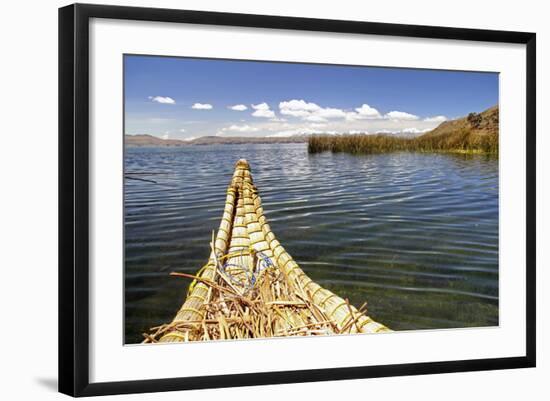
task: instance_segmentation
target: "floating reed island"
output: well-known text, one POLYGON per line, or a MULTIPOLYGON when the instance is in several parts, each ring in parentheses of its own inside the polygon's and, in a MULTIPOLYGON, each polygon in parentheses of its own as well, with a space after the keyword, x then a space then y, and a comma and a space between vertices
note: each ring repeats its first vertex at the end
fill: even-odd
POLYGON ((394 134, 376 134, 370 135, 366 134, 346 135, 319 135, 311 136, 308 141, 308 153, 319 153, 327 151, 334 152, 342 152, 356 154, 372 154, 404 151, 427 152, 439 152, 477 154, 498 154, 499 146, 499 110, 496 106, 481 113, 471 113, 466 117, 444 122, 433 130, 417 137, 412 138, 399 136, 394 134))
POLYGON ((217 234, 212 236, 211 253, 208 261, 195 275, 173 272, 173 276, 191 280, 185 301, 171 322, 152 328, 149 333, 144 333, 144 343, 158 343, 255 338, 387 332, 391 330, 367 316, 366 303, 358 309, 342 298, 317 284, 301 269, 276 238, 265 218, 260 197, 252 179, 249 164, 241 158, 237 163, 227 194, 223 215, 217 234))

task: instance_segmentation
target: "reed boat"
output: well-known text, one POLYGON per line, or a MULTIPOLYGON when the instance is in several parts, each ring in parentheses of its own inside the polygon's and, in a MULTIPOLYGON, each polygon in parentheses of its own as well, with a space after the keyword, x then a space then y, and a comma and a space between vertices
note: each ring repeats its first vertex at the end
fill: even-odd
POLYGON ((194 341, 275 337, 387 332, 392 330, 368 317, 365 305, 358 309, 344 299, 316 283, 297 264, 276 238, 265 217, 260 196, 253 182, 249 163, 242 159, 237 162, 228 190, 222 218, 217 232, 212 234, 211 253, 208 261, 194 276, 173 271, 172 275, 191 280, 185 301, 171 322, 152 328, 149 333, 144 333, 145 343, 194 341))

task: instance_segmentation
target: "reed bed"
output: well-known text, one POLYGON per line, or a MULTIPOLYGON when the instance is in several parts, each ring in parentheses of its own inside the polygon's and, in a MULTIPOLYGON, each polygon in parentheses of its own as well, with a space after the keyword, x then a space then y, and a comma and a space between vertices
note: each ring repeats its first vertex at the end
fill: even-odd
POLYGON ((404 151, 429 152, 472 153, 498 154, 499 143, 498 132, 480 134, 466 129, 447 135, 432 135, 428 134, 413 138, 400 137, 380 134, 370 135, 365 134, 345 135, 315 135, 310 137, 308 141, 308 153, 319 153, 327 151, 334 152, 343 152, 355 154, 367 154, 384 153, 404 151))
POLYGON ((311 280, 280 244, 271 230, 264 215, 257 189, 253 184, 249 166, 245 160, 240 160, 237 164, 227 195, 224 211, 217 234, 212 236, 210 259, 195 275, 177 272, 171 273, 173 277, 192 281, 185 301, 172 322, 151 328, 148 333, 144 333, 144 343, 200 341, 234 339, 386 332, 391 330, 367 316, 366 303, 358 309, 351 305, 348 300, 340 297, 311 280))

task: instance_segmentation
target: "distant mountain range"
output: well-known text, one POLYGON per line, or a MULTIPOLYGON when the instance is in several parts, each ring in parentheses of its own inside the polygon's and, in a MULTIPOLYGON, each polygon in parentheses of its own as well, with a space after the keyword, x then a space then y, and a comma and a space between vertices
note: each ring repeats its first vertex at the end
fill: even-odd
MULTIPOLYGON (((307 143, 309 135, 304 134, 285 137, 236 137, 214 136, 204 136, 190 140, 164 139, 146 134, 140 135, 125 135, 125 146, 132 147, 169 147, 203 145, 234 144, 262 144, 285 143, 307 143)), ((427 137, 451 136, 468 131, 472 136, 498 135, 499 119, 499 109, 497 105, 480 113, 471 113, 465 117, 453 120, 442 122, 437 128, 425 133, 379 133, 379 135, 386 135, 396 137, 427 137)))
POLYGON ((286 137, 235 137, 213 136, 205 136, 190 140, 164 139, 145 134, 143 135, 125 135, 125 146, 132 147, 167 147, 182 146, 205 145, 228 144, 261 144, 284 143, 303 143, 307 142, 307 135, 297 135, 286 137))
MULTIPOLYGON (((309 135, 296 135, 285 137, 235 137, 213 136, 207 136, 196 138, 191 140, 163 139, 152 135, 144 134, 138 135, 125 135, 125 146, 130 147, 177 147, 182 146, 205 145, 236 144, 254 144, 295 143, 307 143, 309 135)), ((412 137, 417 136, 420 134, 406 133, 384 133, 388 135, 406 137, 412 137)))

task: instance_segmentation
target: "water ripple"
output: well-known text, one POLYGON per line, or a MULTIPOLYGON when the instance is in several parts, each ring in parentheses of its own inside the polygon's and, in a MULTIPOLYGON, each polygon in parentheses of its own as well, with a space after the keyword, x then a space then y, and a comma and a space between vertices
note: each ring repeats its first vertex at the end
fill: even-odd
POLYGON ((125 252, 126 342, 140 341, 142 330, 171 319, 183 300, 188 281, 169 277, 168 273, 175 270, 193 273, 207 260, 212 230, 216 229, 222 214, 226 187, 230 180, 235 161, 244 157, 250 162, 255 182, 260 191, 266 216, 279 240, 312 278, 359 306, 368 299, 370 315, 396 329, 484 326, 498 324, 498 160, 456 155, 398 153, 385 155, 357 156, 327 153, 308 156, 305 144, 282 145, 234 145, 179 148, 131 148, 126 151, 125 169, 146 178, 149 172, 157 184, 129 179, 125 183, 125 252))

